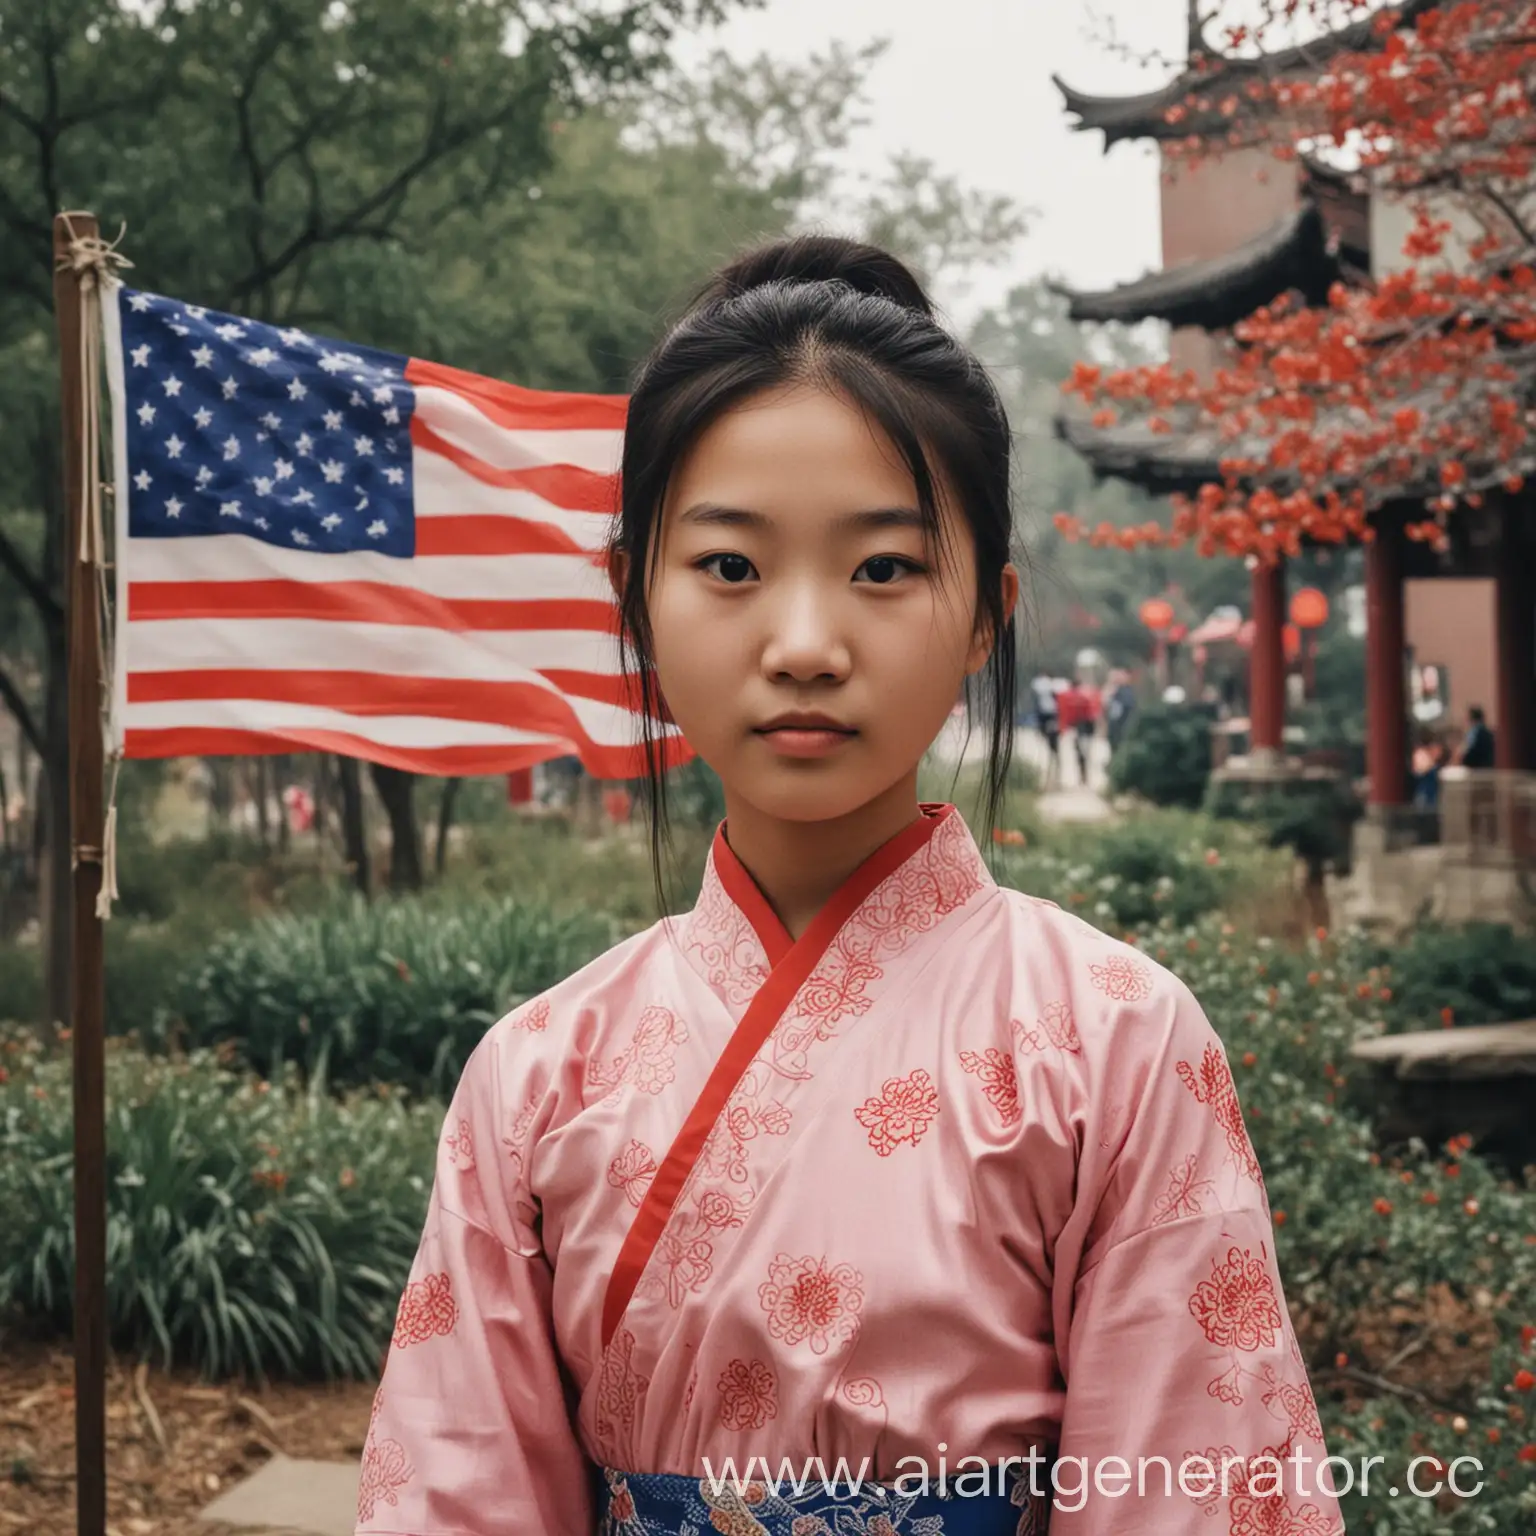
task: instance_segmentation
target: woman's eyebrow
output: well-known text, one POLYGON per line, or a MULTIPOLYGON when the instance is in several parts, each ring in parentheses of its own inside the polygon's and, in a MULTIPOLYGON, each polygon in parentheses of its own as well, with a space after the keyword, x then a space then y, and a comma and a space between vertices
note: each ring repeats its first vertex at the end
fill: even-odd
MULTIPOLYGON (((702 501, 679 513, 678 522, 692 525, 746 527, 765 530, 772 527, 773 519, 762 512, 702 501)), ((923 514, 915 507, 894 506, 860 510, 840 515, 832 521, 836 529, 892 528, 909 528, 921 530, 924 526, 923 514)))

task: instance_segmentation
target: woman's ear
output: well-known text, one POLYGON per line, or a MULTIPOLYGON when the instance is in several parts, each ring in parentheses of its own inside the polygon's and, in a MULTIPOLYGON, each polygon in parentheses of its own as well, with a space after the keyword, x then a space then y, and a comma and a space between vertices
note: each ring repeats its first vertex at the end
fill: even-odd
MULTIPOLYGON (((989 658, 996 640, 990 624, 985 624, 979 629, 966 663, 966 675, 970 676, 981 670, 989 658)), ((1013 563, 1009 562, 1004 567, 1000 576, 1002 588, 1002 618, 1004 626, 1012 618, 1018 600, 1020 589, 1019 573, 1013 563)))

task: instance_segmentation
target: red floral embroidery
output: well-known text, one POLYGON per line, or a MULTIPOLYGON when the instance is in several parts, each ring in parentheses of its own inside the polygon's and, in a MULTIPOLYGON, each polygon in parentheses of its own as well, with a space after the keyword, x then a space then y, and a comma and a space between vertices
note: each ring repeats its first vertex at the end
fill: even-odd
POLYGON ((1212 1260, 1211 1278, 1201 1282, 1189 1299, 1189 1309, 1213 1344, 1250 1351, 1274 1345, 1284 1322, 1272 1279, 1264 1259, 1233 1245, 1223 1261, 1212 1260))
POLYGON ((733 1090, 725 1108, 709 1134, 699 1160, 699 1175, 739 1184, 746 1183, 748 1176, 748 1145, 761 1135, 784 1135, 791 1125, 791 1114, 780 1100, 765 1097, 771 1072, 765 1063, 753 1063, 733 1090))
POLYGON ((885 879, 846 922, 792 1002, 767 1046, 774 1071, 792 1079, 809 1078, 808 1055, 813 1046, 833 1036, 843 1018, 862 1016, 873 1003, 867 989, 884 976, 884 962, 900 954, 917 934, 931 930, 991 880, 962 821, 952 813, 916 853, 885 879))
POLYGON ((635 1293, 640 1295, 664 1298, 673 1309, 680 1307, 688 1294, 701 1290, 714 1274, 716 1247, 722 1232, 741 1227, 754 1199, 751 1190, 744 1190, 734 1200, 722 1190, 686 1187, 661 1235, 635 1293))
POLYGON ((630 1204, 638 1209, 643 1202, 646 1191, 658 1168, 654 1155, 644 1143, 632 1139, 624 1150, 610 1162, 607 1173, 609 1185, 622 1190, 630 1204))
POLYGON ((383 1402, 382 1386, 375 1394, 361 1465, 357 1505, 357 1519, 359 1524, 371 1521, 380 1502, 393 1509, 399 1505, 398 1491, 414 1476, 414 1469, 409 1463, 403 1446, 395 1439, 377 1437, 377 1422, 383 1402))
POLYGON ((856 1334, 863 1303, 862 1275, 846 1262, 829 1268, 825 1259, 813 1256, 797 1258, 781 1252, 769 1266, 769 1280, 759 1286, 760 1303, 767 1314, 769 1334, 793 1345, 808 1341, 815 1354, 825 1354, 834 1341, 846 1340, 856 1334))
POLYGON ((703 1225, 714 1230, 723 1230, 741 1227, 753 1200, 749 1191, 734 1199, 722 1191, 713 1189, 701 1189, 693 1199, 703 1225))
POLYGON ((1189 1494, 1190 1499, 1207 1514, 1214 1514, 1217 1502, 1247 1488, 1247 1460, 1229 1444, 1184 1453, 1184 1462, 1191 1467, 1191 1479, 1197 1491, 1189 1494), (1212 1471, 1206 1475, 1207 1464, 1212 1471))
POLYGON ((1314 1504, 1308 1503, 1297 1509, 1280 1493, 1257 1494, 1245 1492, 1234 1497, 1229 1506, 1231 1536, 1343 1536, 1344 1527, 1314 1504))
POLYGON ((1011 1020, 1012 1032, 1021 1049, 1038 1051, 1044 1049, 1045 1040, 1061 1049, 1074 1053, 1081 1053, 1081 1041, 1076 1029, 1074 1016, 1069 1005, 1062 1002, 1052 1002, 1044 1008, 1035 1028, 1029 1029, 1019 1020, 1011 1020))
POLYGON ((735 1430, 758 1429, 777 1416, 777 1383, 774 1374, 767 1364, 757 1359, 746 1361, 734 1359, 728 1365, 716 1385, 721 1396, 720 1421, 726 1428, 735 1430))
POLYGON ((550 1005, 547 997, 538 997, 511 1015, 509 1021, 510 1027, 535 1032, 543 1032, 547 1027, 550 1015, 550 1005))
POLYGON ((537 1214, 528 1179, 528 1154, 533 1125, 540 1103, 540 1095, 535 1091, 530 1093, 514 1118, 507 1135, 502 1137, 502 1144, 506 1151, 514 1173, 513 1205, 517 1216, 526 1225, 532 1223, 537 1214))
POLYGON ((1016 1124, 1021 1117, 1017 1071, 1013 1058, 996 1047, 989 1047, 982 1052, 966 1050, 959 1053, 963 1070, 980 1078, 984 1095, 999 1113, 1004 1125, 1016 1124))
POLYGON ((1184 1216, 1202 1213, 1201 1195, 1215 1190, 1214 1182, 1198 1177, 1198 1160, 1194 1154, 1188 1154, 1180 1165, 1171 1170, 1168 1188, 1159 1196, 1155 1205, 1151 1224, 1155 1226, 1184 1216))
POLYGON ((698 1383, 698 1374, 696 1368, 691 1375, 683 1397, 682 1405, 684 1413, 691 1409, 698 1383))
POLYGON ((1103 964, 1090 964, 1089 971, 1094 985, 1102 992, 1114 1000, 1126 1002, 1142 1001, 1150 995, 1152 988, 1152 973, 1144 963, 1124 954, 1111 954, 1103 964))
POLYGON ((812 1515, 802 1515, 794 1518, 791 1525, 791 1536, 824 1536, 831 1529, 821 1517, 812 1515))
POLYGON ((1276 1398, 1289 1421, 1293 1438, 1298 1434, 1319 1444, 1324 1440, 1318 1407, 1309 1385, 1304 1379, 1301 1383, 1277 1382, 1273 1391, 1264 1395, 1263 1401, 1267 1407, 1276 1398))
POLYGON ((697 959, 706 980, 734 1010, 744 1010, 770 974, 767 956, 753 926, 727 894, 719 877, 712 848, 705 869, 699 899, 688 918, 682 946, 697 959))
POLYGON ((889 1156, 900 1142, 908 1141, 914 1146, 918 1145, 939 1111, 938 1092, 929 1073, 923 1069, 916 1069, 905 1077, 886 1079, 879 1095, 868 1099, 854 1111, 856 1117, 869 1133, 869 1143, 880 1156, 889 1156))
POLYGON ((433 1337, 450 1335, 456 1326, 458 1310, 452 1294, 451 1277, 446 1271, 407 1284, 399 1306, 392 1342, 394 1347, 401 1348, 425 1342, 433 1337))
POLYGON ((1207 1388, 1208 1395, 1231 1406, 1241 1406, 1245 1400, 1242 1393, 1242 1372, 1240 1366, 1234 1362, 1229 1369, 1208 1383, 1207 1388))
POLYGON ((1177 1062, 1176 1070, 1181 1080, 1200 1102, 1209 1106, 1223 1132, 1232 1155, 1244 1172, 1262 1184, 1261 1171, 1247 1132, 1229 1065, 1220 1046, 1214 1042, 1207 1044, 1198 1072, 1188 1061, 1177 1062))
POLYGON ((676 1046, 688 1039, 687 1029, 671 1010, 659 1005, 650 1005, 642 1012, 630 1044, 621 1054, 607 1062, 591 1062, 588 1079, 600 1092, 613 1093, 626 1082, 648 1095, 657 1095, 674 1080, 676 1046))
POLYGON ((876 1379, 868 1377, 850 1379, 842 1384, 840 1391, 847 1401, 854 1406, 882 1408, 886 1406, 882 1388, 876 1379))
POLYGON ((454 1168, 461 1172, 473 1171, 475 1167, 474 1146, 471 1127, 467 1119, 459 1119, 455 1134, 448 1136, 445 1141, 454 1168))
POLYGON ((680 1307, 688 1295, 701 1289, 714 1274, 715 1232, 694 1204, 685 1206, 679 1202, 656 1244, 642 1278, 636 1287, 636 1295, 661 1297, 674 1309, 680 1307))
MULTIPOLYGON (((1315 1504, 1292 1505, 1283 1488, 1285 1459, 1292 1453, 1289 1439, 1282 1445, 1264 1447, 1256 1456, 1243 1464, 1241 1472, 1234 1466, 1228 1485, 1231 1494, 1228 1505, 1231 1536, 1343 1536, 1344 1527, 1337 1517, 1327 1514, 1315 1504), (1263 1491, 1257 1491, 1254 1483, 1261 1483, 1263 1491)), ((1216 1462, 1216 1489, 1221 1490, 1221 1464, 1216 1462)))
POLYGON ((644 1383, 634 1370, 633 1357, 636 1339, 628 1329, 620 1329, 601 1361, 597 1393, 596 1429, 614 1451, 624 1448, 615 1441, 617 1436, 629 1434, 633 1430, 640 1393, 644 1383))

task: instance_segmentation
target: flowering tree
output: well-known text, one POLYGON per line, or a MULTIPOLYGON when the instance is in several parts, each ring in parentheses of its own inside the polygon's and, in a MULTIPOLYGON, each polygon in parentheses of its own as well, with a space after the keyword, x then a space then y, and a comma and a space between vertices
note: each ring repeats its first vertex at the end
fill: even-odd
POLYGON ((1172 525, 1089 531, 1065 517, 1062 531, 1100 544, 1195 543, 1202 553, 1275 557, 1298 552, 1303 539, 1328 542, 1370 537, 1369 512, 1391 497, 1421 499, 1424 515, 1409 522, 1409 536, 1445 546, 1449 516, 1499 490, 1517 492, 1536 463, 1536 414, 1529 406, 1536 369, 1536 0, 1405 0, 1393 9, 1374 9, 1369 0, 1267 0, 1256 24, 1226 26, 1220 53, 1197 55, 1187 77, 1192 89, 1163 114, 1185 137, 1164 140, 1165 155, 1189 165, 1240 147, 1267 146, 1280 158, 1352 152, 1379 195, 1401 198, 1413 217, 1400 268, 1370 285, 1334 285, 1325 308, 1275 301, 1235 327, 1227 364, 1204 379, 1165 364, 1112 371, 1081 364, 1065 388, 1093 406, 1099 427, 1133 415, 1154 433, 1215 428, 1224 449, 1220 481, 1176 501, 1172 525), (1286 27, 1329 40, 1276 51, 1273 39, 1286 27))

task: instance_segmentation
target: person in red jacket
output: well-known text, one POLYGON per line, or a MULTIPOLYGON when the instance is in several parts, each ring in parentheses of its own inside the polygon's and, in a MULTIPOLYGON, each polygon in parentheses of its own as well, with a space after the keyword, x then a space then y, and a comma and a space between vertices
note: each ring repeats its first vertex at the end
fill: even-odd
POLYGON ((1081 783, 1086 787, 1089 782, 1089 752, 1097 716, 1095 702, 1081 683, 1075 677, 1058 696, 1058 707, 1061 733, 1072 740, 1078 763, 1081 783))

